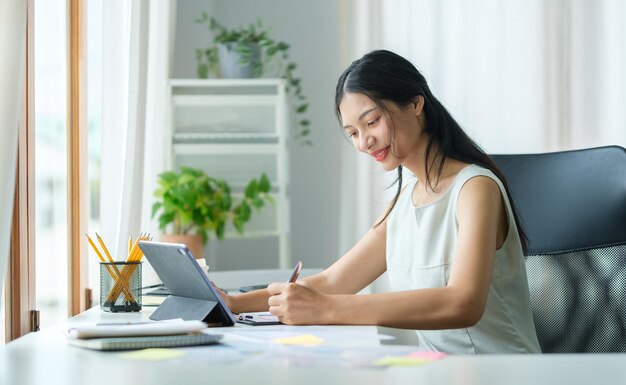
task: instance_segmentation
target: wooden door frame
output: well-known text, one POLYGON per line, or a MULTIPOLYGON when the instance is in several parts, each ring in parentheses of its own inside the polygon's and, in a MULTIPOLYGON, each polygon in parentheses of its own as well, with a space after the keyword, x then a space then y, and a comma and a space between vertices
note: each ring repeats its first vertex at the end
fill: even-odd
POLYGON ((88 182, 87 170, 88 166, 87 153, 87 61, 85 20, 86 14, 87 0, 67 0, 68 10, 68 51, 68 120, 67 153, 68 229, 68 315, 73 316, 91 307, 91 299, 86 293, 86 285, 88 278, 87 244, 84 235, 88 230, 88 182))

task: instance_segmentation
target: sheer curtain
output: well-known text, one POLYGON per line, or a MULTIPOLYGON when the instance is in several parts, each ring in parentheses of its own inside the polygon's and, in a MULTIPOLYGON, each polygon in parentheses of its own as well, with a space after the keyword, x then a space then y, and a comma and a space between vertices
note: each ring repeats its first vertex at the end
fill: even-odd
MULTIPOLYGON (((163 143, 166 125, 165 105, 170 56, 169 29, 172 1, 161 2, 112 0, 103 3, 103 120, 101 192, 101 231, 104 238, 113 246, 117 256, 125 256, 129 234, 136 238, 142 230, 157 234, 149 217, 149 210, 156 181, 156 174, 164 169, 163 143)), ((144 266, 144 284, 157 280, 155 274, 148 266, 144 266)))
MULTIPOLYGON (((369 157, 356 151, 347 139, 341 155, 341 168, 340 209, 339 218, 340 224, 339 255, 343 255, 347 251, 367 232, 384 208, 388 193, 385 192, 385 180, 388 186, 393 180, 393 176, 383 172, 369 157)), ((376 47, 382 47, 380 30, 382 29, 381 20, 378 16, 383 2, 379 1, 359 1, 353 0, 343 3, 340 9, 341 19, 346 21, 342 34, 342 40, 345 47, 342 66, 346 67, 354 60, 376 47)))
MULTIPOLYGON (((474 139, 489 153, 543 152, 613 144, 626 145, 626 2, 617 0, 533 0, 523 1, 501 0, 454 1, 449 0, 350 0, 343 9, 346 25, 343 38, 346 54, 344 66, 372 49, 389 49, 411 60, 425 76, 433 92, 474 139)), ((342 162, 341 254, 345 252, 368 228, 394 190, 384 190, 392 179, 390 175, 379 172, 374 164, 355 152, 350 146, 345 146, 342 162)))
POLYGON ((378 16, 382 19, 379 32, 382 45, 411 59, 425 74, 434 92, 467 130, 489 152, 537 152, 626 143, 624 102, 626 97, 626 2, 610 0, 507 1, 487 0, 468 2, 422 0, 385 2, 378 16))
MULTIPOLYGON (((13 209, 13 199, 15 192, 15 176, 17 157, 18 135, 18 120, 20 112, 23 73, 25 57, 26 37, 26 2, 19 0, 2 0, 0 4, 0 53, 0 182, 0 235, 0 285, 4 285, 5 275, 9 250, 11 222, 13 209)), ((4 315, 0 315, 1 320, 4 315)))

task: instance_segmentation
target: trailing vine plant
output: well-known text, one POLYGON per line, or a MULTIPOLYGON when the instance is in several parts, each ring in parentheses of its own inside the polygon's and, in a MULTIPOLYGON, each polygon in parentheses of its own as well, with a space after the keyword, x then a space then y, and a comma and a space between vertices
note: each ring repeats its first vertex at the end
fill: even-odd
POLYGON ((252 65, 253 77, 272 76, 277 76, 286 80, 286 91, 291 96, 290 101, 291 115, 295 120, 295 126, 299 128, 295 134, 295 139, 302 144, 311 145, 310 134, 310 121, 305 117, 309 104, 302 90, 301 78, 296 76, 297 64, 290 60, 289 53, 290 45, 283 41, 274 40, 270 35, 271 29, 264 27, 260 19, 246 27, 241 27, 230 29, 217 22, 213 17, 209 17, 207 12, 203 12, 200 18, 196 19, 197 23, 206 24, 213 35, 213 43, 207 48, 200 48, 196 49, 197 70, 199 78, 220 77, 218 49, 218 44, 226 45, 230 49, 234 49, 240 54, 239 65, 244 66, 252 65), (260 60, 256 60, 256 55, 260 50, 260 60))

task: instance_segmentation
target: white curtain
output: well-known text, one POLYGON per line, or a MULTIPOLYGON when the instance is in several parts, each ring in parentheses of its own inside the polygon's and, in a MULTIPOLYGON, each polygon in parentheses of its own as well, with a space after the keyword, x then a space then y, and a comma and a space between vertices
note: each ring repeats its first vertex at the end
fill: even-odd
POLYGON ((434 93, 451 111, 465 129, 489 152, 539 152, 615 144, 626 145, 626 111, 623 107, 626 101, 626 2, 619 0, 532 0, 522 1, 506 0, 448 1, 432 0, 357 1, 356 7, 370 10, 368 18, 356 19, 358 35, 373 37, 360 54, 374 48, 390 49, 410 59, 425 75, 434 93))
MULTIPOLYGON (((346 29, 346 51, 351 54, 344 66, 372 49, 388 49, 410 59, 425 76, 433 92, 466 130, 489 153, 512 153, 552 151, 615 144, 626 146, 626 22, 626 2, 619 0, 529 0, 525 1, 499 0, 456 1, 451 0, 351 0, 342 17, 350 27, 346 29)), ((393 192, 384 190, 391 178, 383 179, 371 160, 366 160, 349 146, 345 146, 342 171, 341 253, 345 252, 366 230, 393 192)))
MULTIPOLYGON (((159 234, 158 223, 151 219, 151 208, 154 201, 153 193, 157 186, 157 175, 165 170, 168 166, 168 157, 165 153, 166 143, 169 139, 169 116, 167 112, 169 108, 168 84, 172 59, 173 37, 176 3, 175 1, 152 1, 150 5, 150 20, 148 42, 148 50, 146 110, 145 118, 144 157, 143 175, 140 181, 143 187, 141 207, 141 231, 148 231, 155 237, 159 234)), ((143 279, 144 285, 160 282, 156 274, 146 262, 143 268, 143 279)))
POLYGON ((21 102, 23 73, 25 56, 26 38, 26 2, 19 0, 0 0, 0 142, 0 285, 4 285, 10 242, 16 167, 18 138, 18 121, 21 102))
MULTIPOLYGON (((339 255, 343 255, 367 232, 384 208, 389 194, 385 194, 385 189, 393 180, 393 175, 386 174, 365 155, 357 152, 352 145, 350 141, 346 140, 341 156, 340 220, 339 255)), ((380 37, 381 19, 375 15, 380 14, 381 1, 375 1, 359 2, 355 1, 344 3, 340 9, 341 19, 346 21, 344 28, 342 41, 347 45, 346 50, 349 53, 342 58, 344 68, 365 53, 381 45, 380 37), (350 7, 345 5, 353 3, 350 7)))
MULTIPOLYGON (((164 169, 163 143, 166 124, 165 105, 170 56, 169 30, 171 1, 151 2, 144 0, 112 0, 103 3, 103 95, 101 201, 101 231, 105 239, 113 245, 119 260, 125 256, 129 234, 135 238, 143 231, 156 232, 149 217, 149 210, 156 181, 156 174, 164 169)), ((146 263, 144 267, 144 285, 156 280, 156 276, 146 263)))

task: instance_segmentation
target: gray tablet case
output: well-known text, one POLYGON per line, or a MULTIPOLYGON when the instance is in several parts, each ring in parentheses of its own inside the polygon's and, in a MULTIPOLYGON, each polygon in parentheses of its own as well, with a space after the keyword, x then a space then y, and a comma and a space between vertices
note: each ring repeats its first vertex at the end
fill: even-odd
POLYGON ((183 244, 141 241, 139 247, 165 286, 169 290, 170 294, 164 301, 153 313, 149 318, 153 320, 160 320, 180 318, 184 320, 201 320, 211 326, 232 326, 235 322, 232 314, 206 275, 195 261, 195 259, 187 247, 183 244))

